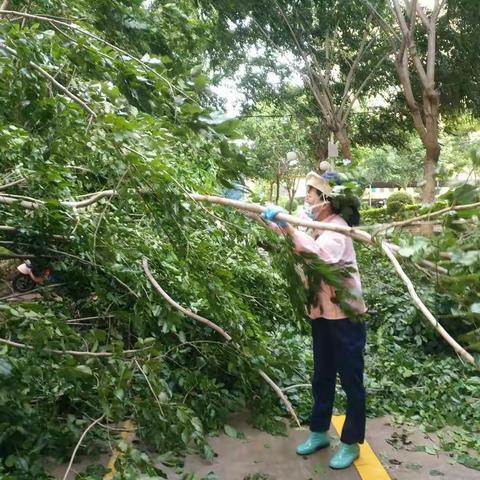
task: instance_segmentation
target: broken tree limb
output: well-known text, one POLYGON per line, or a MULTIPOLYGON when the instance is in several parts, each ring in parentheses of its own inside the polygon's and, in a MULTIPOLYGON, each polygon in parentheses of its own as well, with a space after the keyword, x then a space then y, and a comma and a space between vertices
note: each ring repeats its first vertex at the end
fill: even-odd
POLYGON ((80 438, 73 451, 68 465, 62 480, 66 480, 72 467, 73 462, 77 452, 84 438, 90 429, 94 427, 97 423, 101 422, 105 417, 105 413, 103 415, 95 420, 85 429, 80 438))
MULTIPOLYGON (((194 313, 175 302, 160 286, 153 276, 149 268, 148 260, 145 256, 142 260, 142 265, 146 275, 154 287, 162 296, 170 304, 187 316, 201 322, 201 323, 205 324, 219 333, 229 342, 232 340, 231 336, 217 325, 209 320, 194 313)), ((301 428, 300 422, 289 400, 275 382, 261 369, 257 369, 257 371, 264 380, 275 392, 280 399, 284 404, 299 428, 301 428)), ((235 349, 239 350, 239 346, 233 343, 235 349)))
MULTIPOLYGON (((279 213, 276 217, 280 220, 284 220, 292 224, 301 226, 312 227, 317 229, 328 230, 342 233, 355 239, 374 245, 375 241, 369 233, 362 230, 351 227, 324 222, 302 220, 295 216, 284 213, 279 213)), ((221 197, 207 195, 191 194, 190 196, 193 200, 206 202, 231 207, 242 210, 245 210, 253 213, 260 214, 264 211, 266 207, 256 204, 238 201, 221 197)))
MULTIPOLYGON (((347 226, 333 225, 330 223, 323 222, 302 220, 294 216, 283 213, 278 213, 277 218, 288 222, 292 224, 339 232, 366 243, 380 246, 382 250, 393 265, 397 273, 407 287, 409 293, 414 303, 434 327, 435 329, 459 355, 477 368, 480 369, 473 356, 457 343, 439 323, 433 315, 421 300, 415 290, 413 284, 402 268, 395 255, 396 251, 400 248, 396 245, 390 244, 383 240, 373 237, 365 231, 347 226)), ((204 195, 194 194, 190 196, 197 201, 205 201, 210 203, 233 207, 242 210, 244 210, 259 214, 265 210, 264 206, 219 197, 204 195)))
MULTIPOLYGON (((280 220, 284 220, 294 225, 309 227, 316 229, 327 230, 341 233, 351 237, 356 240, 372 245, 380 245, 383 240, 370 234, 364 230, 356 228, 324 222, 308 220, 303 220, 295 216, 284 213, 279 213, 276 217, 280 220)), ((259 215, 264 211, 266 207, 256 204, 233 200, 221 197, 196 194, 192 194, 188 196, 196 201, 201 201, 235 208, 239 210, 248 212, 259 215)), ((448 271, 427 260, 420 260, 420 264, 438 273, 448 273, 448 271)), ((388 245, 394 252, 397 256, 400 246, 389 242, 388 245)))
MULTIPOLYGON (((76 209, 84 208, 97 202, 104 197, 111 197, 118 194, 113 190, 106 190, 104 191, 96 192, 88 195, 88 198, 80 201, 60 201, 60 204, 64 206, 76 209)), ((43 200, 30 198, 30 200, 28 200, 24 197, 12 195, 4 194, 0 196, 0 203, 9 204, 18 204, 24 208, 33 210, 42 207, 45 203, 43 200)))
POLYGON ((445 214, 451 211, 460 211, 478 207, 480 208, 480 202, 470 203, 472 204, 459 205, 447 207, 437 211, 431 212, 415 217, 401 221, 393 222, 386 224, 382 224, 376 225, 378 230, 386 230, 390 228, 398 227, 407 225, 420 220, 429 220, 430 218, 445 214))
MULTIPOLYGON (((56 79, 40 66, 31 61, 28 63, 30 67, 38 72, 63 92, 65 95, 78 104, 92 116, 90 117, 96 118, 96 113, 81 99, 56 80, 56 79)), ((14 56, 18 55, 16 51, 2 43, 0 47, 7 51, 14 56)))
POLYGON ((416 292, 412 282, 403 270, 400 264, 393 253, 384 241, 381 246, 383 250, 393 265, 396 271, 406 286, 413 300, 416 305, 433 326, 436 331, 440 334, 455 351, 459 355, 480 370, 480 365, 477 364, 473 356, 457 343, 440 324, 438 321, 424 304, 416 292))
POLYGON ((4 190, 8 188, 22 183, 26 181, 25 177, 17 180, 9 182, 5 184, 0 186, 0 191, 4 190))
POLYGON ((232 340, 231 336, 225 332, 222 328, 217 325, 209 320, 188 310, 179 304, 168 295, 162 288, 155 279, 152 274, 149 268, 147 259, 143 257, 142 264, 143 268, 149 280, 154 287, 167 302, 185 315, 198 321, 202 323, 216 331, 221 335, 228 341, 232 340))
MULTIPOLYGON (((96 352, 82 351, 64 350, 60 350, 45 348, 43 351, 51 353, 60 354, 67 354, 75 356, 105 357, 110 357, 116 355, 116 353, 106 352, 96 352)), ((18 348, 22 348, 32 350, 36 350, 33 346, 9 340, 4 338, 0 338, 0 343, 1 343, 18 348)), ((145 350, 151 347, 146 347, 141 349, 127 350, 120 352, 120 354, 125 355, 129 355, 137 353, 145 350)))

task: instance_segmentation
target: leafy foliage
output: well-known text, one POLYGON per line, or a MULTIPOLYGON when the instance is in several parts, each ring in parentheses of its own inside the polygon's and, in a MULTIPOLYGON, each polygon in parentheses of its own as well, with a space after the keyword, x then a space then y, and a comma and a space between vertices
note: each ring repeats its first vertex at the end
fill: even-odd
MULTIPOLYGON (((400 423, 410 421, 426 431, 435 431, 448 425, 456 429, 456 443, 448 439, 449 435, 445 432, 443 446, 446 451, 453 451, 459 460, 468 464, 472 450, 480 451, 480 438, 474 426, 478 415, 478 386, 479 376, 469 366, 463 365, 448 354, 448 348, 438 337, 416 309, 409 302, 408 296, 399 279, 393 276, 391 266, 383 259, 379 259, 367 248, 361 247, 358 258, 367 300, 372 312, 368 323, 369 335, 366 353, 366 384, 369 395, 369 406, 370 414, 394 413, 400 423)), ((409 270, 409 275, 415 282, 418 292, 429 308, 444 323, 446 314, 452 306, 452 298, 424 279, 419 273, 409 270)), ((458 322, 451 321, 444 324, 449 331, 454 334, 463 328, 458 322)))
MULTIPOLYGON (((27 211, 18 204, 0 206, 0 223, 17 230, 4 236, 11 252, 52 264, 62 285, 45 291, 36 303, 0 304, 1 334, 33 348, 2 347, 0 351, 2 380, 0 426, 1 469, 15 478, 42 478, 41 460, 46 454, 65 461, 90 421, 104 413, 113 424, 132 417, 142 440, 161 451, 195 448, 210 458, 213 454, 205 439, 205 432, 223 428, 230 411, 249 406, 259 426, 278 424, 270 414, 283 412, 268 386, 262 384, 255 369, 262 367, 280 382, 292 376, 291 352, 269 347, 291 332, 295 313, 286 294, 286 283, 277 270, 272 273, 267 259, 257 253, 257 244, 276 240, 234 215, 209 212, 188 200, 185 191, 220 191, 220 182, 234 177, 246 160, 235 145, 235 124, 218 116, 208 98, 204 75, 166 47, 177 41, 153 27, 158 17, 148 15, 139 5, 117 9, 108 29, 94 34, 118 43, 143 59, 139 62, 83 32, 53 29, 46 22, 1 22, 2 36, 15 53, 0 56, 0 70, 6 81, 0 85, 0 145, 2 184, 22 177, 24 181, 8 190, 9 194, 32 197, 46 202, 39 208, 27 211), (148 256, 157 279, 176 301, 222 325, 242 347, 241 354, 219 340, 217 334, 192 322, 167 305, 149 286, 139 261, 148 256), (36 61, 96 111, 95 120, 29 65, 36 61), (109 188, 117 192, 85 208, 75 210, 63 203, 109 188), (111 354, 105 357, 52 353, 52 349, 111 354), (138 349, 134 357, 122 353, 129 349, 138 349)), ((76 7, 88 31, 104 23, 110 2, 103 2, 90 11, 90 1, 76 7)), ((82 453, 97 452, 106 446, 106 433, 98 426, 89 433, 82 453)), ((146 460, 137 452, 128 450, 122 478, 128 478, 146 460)), ((199 24, 193 8, 185 11, 164 5, 180 24, 199 24)), ((62 2, 51 2, 49 14, 65 15, 62 2)))
MULTIPOLYGON (((42 297, 33 302, 0 303, 0 337, 25 344, 24 349, 3 343, 0 352, 0 471, 3 479, 44 479, 42 460, 47 455, 66 461, 85 428, 104 413, 110 424, 133 418, 141 440, 159 451, 199 451, 209 459, 214 454, 206 441, 206 432, 225 430, 230 411, 249 408, 255 425, 280 433, 285 428, 277 416, 285 413, 267 385, 261 382, 255 370, 262 367, 282 386, 306 380, 311 369, 301 293, 290 246, 242 217, 218 210, 209 212, 189 199, 186 191, 217 192, 240 171, 248 171, 250 159, 238 145, 237 123, 222 116, 208 88, 208 79, 200 66, 212 26, 210 17, 200 15, 194 2, 154 2, 149 11, 139 2, 14 2, 16 8, 47 12, 53 16, 75 18, 81 29, 44 21, 12 19, 0 23, 1 38, 15 53, 1 51, 0 58, 0 145, 2 184, 22 178, 7 194, 43 200, 41 207, 27 210, 17 203, 0 205, 0 223, 16 231, 2 230, 3 254, 33 255, 35 264, 53 264, 59 285, 38 291, 42 297), (155 276, 171 297, 191 310, 212 319, 231 334, 240 351, 220 341, 216 333, 188 319, 166 303, 151 289, 139 264, 143 257, 149 258, 155 276), (85 208, 74 209, 65 204, 107 189, 115 192, 85 208), (95 111, 95 118, 30 63, 36 63, 95 111), (78 355, 67 351, 104 355, 78 355)), ((461 416, 458 407, 474 382, 462 389, 456 381, 470 373, 446 357, 443 347, 415 315, 407 301, 394 305, 379 292, 375 300, 385 306, 385 322, 377 330, 378 363, 370 368, 379 376, 385 372, 379 366, 388 357, 392 378, 404 367, 399 347, 408 340, 397 332, 399 328, 430 354, 445 356, 445 366, 457 373, 449 378, 459 400, 442 418, 459 423, 476 415, 473 401, 461 416), (400 343, 382 351, 382 342, 387 336, 400 343)), ((454 332, 468 334, 478 314, 475 280, 467 279, 478 270, 478 234, 453 223, 453 218, 474 222, 476 212, 467 210, 447 218, 449 229, 434 245, 452 254, 448 261, 465 290, 431 297, 430 305, 453 313, 472 318, 454 332)), ((118 464, 121 478, 135 478, 139 473, 162 477, 162 472, 140 450, 119 444, 125 455, 118 464)), ((80 452, 96 454, 107 446, 108 430, 97 425, 87 436, 80 452)), ((438 249, 414 239, 404 244, 404 252, 413 257, 426 252, 434 258, 438 249)), ((477 192, 465 187, 446 198, 450 202, 470 202, 477 192)), ((379 381, 385 398, 398 397, 396 387, 379 381)), ((434 384, 437 364, 425 362, 425 377, 434 384)), ((104 472, 96 466, 84 475, 85 480, 100 479, 104 472)), ((307 398, 291 396, 306 417, 307 398)), ((391 403, 390 407, 412 415, 412 405, 391 403)), ((321 265, 320 274, 333 280, 334 272, 321 265)))
POLYGON ((395 192, 391 194, 387 200, 386 208, 388 214, 399 218, 403 216, 405 206, 413 203, 412 198, 408 193, 399 191, 400 192, 395 192))

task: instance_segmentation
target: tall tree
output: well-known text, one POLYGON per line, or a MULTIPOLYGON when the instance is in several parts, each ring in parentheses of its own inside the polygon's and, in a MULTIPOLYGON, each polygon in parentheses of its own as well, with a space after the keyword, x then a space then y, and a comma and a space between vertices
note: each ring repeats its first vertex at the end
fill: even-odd
POLYGON ((444 1, 435 0, 434 10, 429 14, 414 0, 405 3, 403 7, 398 0, 393 0, 393 8, 401 36, 400 44, 395 57, 395 65, 399 80, 417 132, 425 148, 424 173, 424 182, 422 197, 422 201, 426 203, 432 203, 435 197, 435 170, 438 163, 440 153, 439 138, 439 114, 440 98, 435 79, 437 27, 437 20, 443 5, 444 1), (415 32, 417 25, 417 20, 421 21, 427 37, 427 48, 422 56, 419 48, 419 43, 415 38, 415 32), (420 93, 416 96, 412 87, 412 68, 414 68, 420 85, 420 93))
MULTIPOLYGON (((368 92, 372 93, 383 88, 388 69, 379 69, 388 59, 389 47, 380 28, 372 22, 372 16, 364 2, 342 2, 338 0, 321 0, 293 3, 283 0, 276 0, 272 3, 260 1, 232 2, 221 0, 205 1, 208 6, 214 6, 218 13, 218 28, 222 33, 220 44, 229 58, 234 47, 236 52, 245 52, 243 61, 248 62, 253 47, 265 51, 263 67, 277 72, 282 59, 290 58, 289 67, 290 72, 301 73, 314 96, 319 114, 328 130, 333 133, 340 144, 343 158, 351 158, 351 143, 348 131, 348 122, 354 106, 368 92)), ((216 49, 213 62, 224 60, 216 49)))
POLYGON ((444 0, 434 0, 433 6, 429 11, 417 0, 408 1, 392 0, 392 8, 393 22, 383 16, 370 4, 371 11, 375 13, 385 31, 389 33, 395 53, 395 66, 400 86, 410 113, 414 127, 425 149, 424 166, 424 182, 421 200, 425 203, 434 202, 436 182, 435 178, 440 154, 439 127, 440 116, 442 112, 447 115, 462 115, 467 110, 475 114, 479 111, 480 74, 478 54, 480 43, 474 24, 479 18, 478 2, 467 0, 448 3, 444 0), (459 72, 464 74, 459 79, 459 72))

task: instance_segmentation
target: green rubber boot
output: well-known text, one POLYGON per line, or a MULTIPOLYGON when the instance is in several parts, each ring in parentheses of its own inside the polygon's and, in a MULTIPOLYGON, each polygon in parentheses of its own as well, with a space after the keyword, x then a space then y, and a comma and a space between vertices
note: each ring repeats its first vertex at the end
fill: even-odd
POLYGON ((339 448, 330 461, 329 466, 333 469, 344 469, 349 467, 359 456, 360 449, 358 444, 353 444, 351 445, 341 442, 339 448))
POLYGON ((330 445, 330 438, 327 432, 310 432, 308 439, 304 442, 298 445, 295 452, 299 455, 308 455, 322 448, 324 448, 330 445))

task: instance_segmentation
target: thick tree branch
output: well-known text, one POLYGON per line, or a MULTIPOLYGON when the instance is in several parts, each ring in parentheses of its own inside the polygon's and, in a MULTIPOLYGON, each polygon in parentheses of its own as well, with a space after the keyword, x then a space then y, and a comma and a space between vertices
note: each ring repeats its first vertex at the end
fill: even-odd
POLYGON ((9 204, 7 205, 17 204, 27 209, 35 209, 40 207, 45 203, 39 199, 34 202, 22 200, 18 199, 20 198, 13 197, 6 195, 0 195, 0 203, 9 204))
MULTIPOLYGON (((342 233, 356 239, 373 245, 375 242, 370 234, 362 230, 347 226, 338 225, 330 223, 306 220, 302 220, 295 216, 281 213, 277 215, 277 219, 284 220, 294 225, 310 227, 342 233)), ((238 201, 222 197, 197 194, 191 194, 192 199, 196 200, 235 208, 237 209, 249 211, 260 215, 266 208, 257 204, 238 201)))
MULTIPOLYGON (((295 225, 299 225, 324 230, 336 231, 352 237, 354 239, 370 244, 379 244, 382 250, 393 264, 395 269, 406 286, 410 295, 415 303, 444 339, 453 347, 456 352, 461 354, 465 359, 480 369, 480 366, 476 364, 474 358, 447 333, 420 299, 416 293, 412 283, 401 267, 392 250, 400 248, 399 247, 373 237, 365 231, 346 226, 334 225, 330 223, 313 221, 306 221, 285 213, 280 213, 275 217, 295 225)), ((262 213, 266 208, 259 205, 246 203, 220 197, 202 195, 194 194, 193 198, 200 201, 206 201, 210 203, 233 207, 238 209, 250 211, 254 213, 262 213)))
POLYGON ((420 310, 433 326, 435 329, 460 356, 480 370, 480 365, 476 363, 475 358, 456 342, 440 324, 421 300, 416 292, 412 282, 403 270, 400 264, 393 253, 384 241, 382 244, 382 249, 390 260, 401 279, 406 286, 414 302, 420 310))
MULTIPOLYGON (((113 190, 106 190, 104 191, 96 192, 88 195, 90 196, 84 200, 78 201, 60 201, 61 205, 77 209, 84 208, 97 202, 102 198, 107 197, 111 197, 117 195, 117 192, 113 190)), ((38 199, 25 200, 26 197, 4 194, 0 196, 0 203, 9 204, 17 204, 27 209, 35 209, 43 206, 45 202, 38 199)))
POLYGON ((408 49, 409 54, 414 64, 421 82, 424 88, 428 88, 429 84, 428 78, 417 51, 416 45, 413 37, 416 17, 416 8, 417 0, 413 0, 410 6, 410 26, 408 26, 400 5, 399 0, 392 0, 395 14, 402 34, 402 44, 398 55, 398 59, 402 59, 402 62, 406 63, 405 50, 408 49))
MULTIPOLYGON (((428 17, 425 12, 424 8, 420 5, 417 2, 416 9, 417 13, 427 31, 427 33, 429 33, 430 27, 430 21, 428 17)), ((408 6, 410 2, 406 1, 406 5, 408 6)))
MULTIPOLYGON (((146 348, 139 349, 125 350, 118 353, 104 352, 72 351, 74 350, 60 350, 47 348, 43 348, 42 351, 58 354, 65 355, 79 356, 100 357, 110 357, 116 355, 130 355, 138 353, 143 351, 151 347, 144 347, 146 348)), ((18 348, 22 348, 32 350, 36 350, 33 346, 9 340, 4 338, 0 338, 0 342, 7 345, 18 348)))
POLYGON ((380 230, 386 230, 395 227, 404 226, 420 220, 429 220, 430 218, 445 214, 451 211, 459 211, 466 210, 477 207, 480 207, 480 202, 475 203, 462 205, 451 206, 434 212, 431 212, 415 217, 401 221, 392 222, 387 224, 378 225, 380 230))
POLYGON ((126 56, 140 65, 145 69, 164 81, 173 90, 177 91, 191 101, 197 103, 196 101, 185 92, 171 83, 168 79, 152 68, 140 59, 134 56, 128 52, 114 45, 74 23, 67 21, 63 21, 49 16, 32 14, 11 10, 0 10, 0 14, 14 14, 21 17, 26 18, 53 23, 67 27, 71 29, 96 40, 106 45, 119 53, 126 56))
POLYGON ((426 73, 429 86, 429 94, 434 88, 435 82, 434 78, 435 72, 436 48, 436 28, 437 20, 435 12, 431 15, 430 22, 430 26, 428 30, 427 51, 427 69, 426 73))
MULTIPOLYGON (((74 94, 64 86, 60 83, 52 76, 41 67, 33 62, 29 61, 29 66, 40 73, 40 74, 46 78, 64 93, 68 97, 72 100, 80 105, 84 109, 94 118, 96 118, 96 114, 84 101, 74 94)), ((17 55, 15 50, 0 42, 0 47, 7 51, 11 54, 15 56, 17 55)))
POLYGON ((142 264, 143 268, 149 280, 154 287, 160 294, 168 303, 188 317, 192 318, 200 322, 218 332, 222 336, 229 342, 232 340, 231 336, 225 332, 222 328, 217 325, 209 320, 183 307, 170 297, 162 288, 155 279, 152 274, 149 268, 147 259, 143 257, 142 264))
MULTIPOLYGON (((167 295, 155 279, 150 271, 147 258, 142 258, 142 266, 149 280, 155 288, 162 296, 169 303, 187 316, 201 322, 219 333, 229 342, 232 340, 231 336, 220 327, 204 317, 201 317, 180 305, 167 295)), ((299 428, 301 426, 300 422, 288 398, 284 395, 282 391, 264 371, 260 369, 256 370, 262 378, 269 384, 284 404, 299 428)), ((239 345, 233 344, 236 350, 239 350, 239 345)))
POLYGON ((26 181, 25 177, 20 179, 16 180, 5 184, 0 186, 0 191, 4 190, 12 186, 13 186, 17 185, 26 181))

